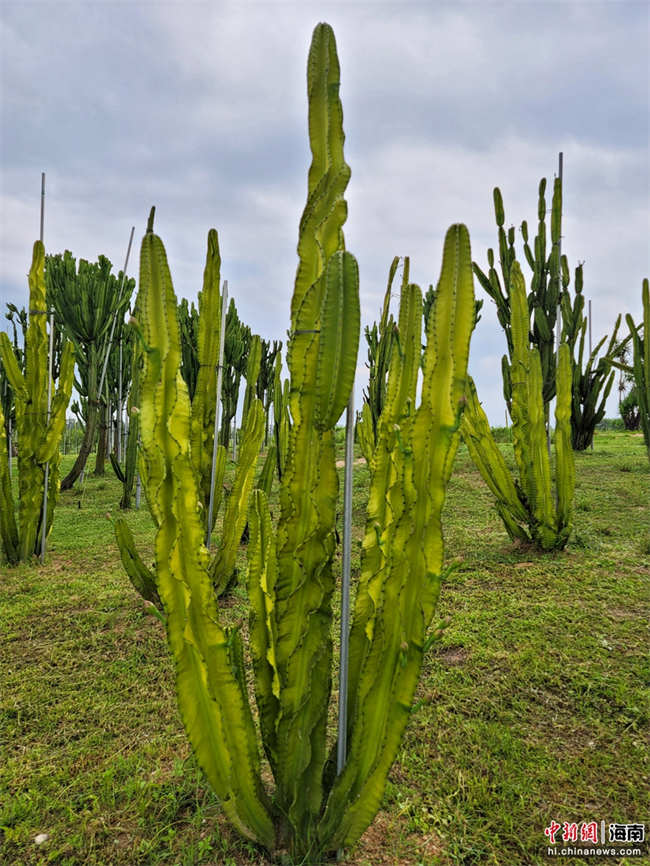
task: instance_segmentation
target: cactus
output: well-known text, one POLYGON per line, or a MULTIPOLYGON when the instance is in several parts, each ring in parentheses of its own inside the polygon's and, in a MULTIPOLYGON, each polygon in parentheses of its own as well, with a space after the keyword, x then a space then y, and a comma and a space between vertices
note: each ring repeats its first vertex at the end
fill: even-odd
MULTIPOLYGON (((371 328, 366 325, 365 336, 368 347, 367 355, 368 359, 369 379, 368 389, 364 393, 364 401, 356 432, 365 461, 370 464, 376 443, 379 419, 386 399, 388 371, 395 338, 396 324, 390 310, 390 302, 393 282, 399 263, 399 257, 395 256, 391 264, 379 324, 375 322, 371 328)), ((403 264, 402 286, 408 285, 409 265, 409 258, 405 257, 403 264)))
MULTIPOLYGON (((209 509, 216 400, 216 384, 221 314, 220 275, 220 255, 217 232, 212 228, 208 234, 206 260, 202 290, 199 294, 199 308, 196 314, 194 306, 189 310, 186 303, 178 306, 177 313, 181 350, 181 374, 190 394, 191 389, 191 460, 199 485, 201 519, 206 529, 209 509), (185 341, 193 341, 192 352, 186 350, 185 341)), ((243 443, 224 517, 221 543, 210 565, 210 573, 217 595, 223 594, 236 578, 235 559, 246 520, 258 454, 264 430, 259 401, 252 396, 258 372, 254 357, 249 362, 248 378, 252 382, 248 416, 243 424, 243 443)), ((135 588, 146 600, 153 601, 141 566, 136 566, 138 556, 133 539, 124 522, 118 518, 115 523, 116 538, 125 567, 135 588)), ((213 519, 216 519, 222 500, 223 482, 226 465, 226 450, 221 444, 217 450, 214 481, 213 519)), ((126 453, 135 452, 141 417, 132 410, 140 404, 140 374, 134 380, 135 389, 130 396, 131 422, 134 434, 126 453)), ((260 352, 259 337, 255 337, 252 345, 257 346, 257 368, 260 352)), ((142 349, 138 342, 136 355, 140 364, 142 349)), ((149 501, 154 521, 157 514, 149 501)), ((145 492, 148 498, 149 485, 145 484, 145 492)), ((141 303, 138 295, 136 314, 141 303)), ((141 474, 147 474, 144 465, 141 474)))
POLYGON ((71 470, 61 483, 61 490, 70 489, 83 470, 95 440, 101 397, 97 392, 108 336, 114 317, 123 318, 135 285, 135 280, 127 278, 123 280, 121 270, 117 275, 111 274, 112 264, 106 257, 100 255, 97 263, 90 263, 82 259, 77 263, 70 252, 66 251, 63 255, 47 256, 45 274, 47 286, 48 303, 55 308, 58 323, 74 344, 77 368, 79 376, 75 383, 77 389, 85 400, 82 405, 86 409, 84 439, 77 458, 71 470))
MULTIPOLYGON (((554 180, 551 213, 551 250, 547 253, 546 198, 546 179, 540 180, 538 192, 538 229, 532 248, 529 242, 528 226, 526 220, 521 223, 525 257, 532 271, 530 291, 528 298, 529 315, 532 343, 539 351, 543 386, 544 415, 548 422, 548 405, 555 395, 556 373, 555 369, 554 332, 561 289, 562 270, 559 252, 562 210, 562 191, 560 178, 554 180)), ((511 320, 511 268, 516 258, 514 226, 506 232, 504 207, 501 192, 497 186, 493 193, 498 235, 498 243, 501 280, 494 265, 494 250, 488 249, 488 274, 484 273, 477 263, 473 263, 473 270, 483 288, 496 304, 498 319, 506 334, 509 355, 502 358, 504 397, 510 411, 512 394, 510 389, 513 342, 511 320)))
POLYGON ((238 316, 234 300, 231 298, 227 313, 224 352, 224 362, 222 392, 222 406, 223 410, 221 428, 219 439, 220 443, 227 451, 229 444, 232 421, 236 414, 239 396, 241 377, 246 373, 248 356, 252 335, 249 327, 243 324, 238 316))
MULTIPOLYGON (((145 356, 141 422, 145 486, 157 526, 154 580, 165 611, 169 644, 174 655, 179 708, 196 757, 234 826, 248 838, 274 852, 285 852, 304 863, 321 863, 324 856, 358 839, 379 808, 389 770, 408 719, 442 577, 441 511, 458 438, 474 305, 469 237, 464 226, 452 226, 446 238, 437 300, 428 331, 420 406, 415 403, 421 357, 422 297, 417 285, 403 285, 399 317, 400 343, 391 360, 385 408, 380 420, 360 582, 352 625, 347 763, 335 779, 326 739, 332 675, 333 566, 337 492, 333 427, 349 396, 359 340, 358 276, 355 259, 344 248, 345 192, 350 172, 344 161, 338 61, 332 29, 321 23, 314 31, 308 65, 309 127, 312 154, 307 203, 301 220, 288 356, 291 423, 281 484, 279 524, 274 532, 264 490, 256 490, 251 503, 248 586, 251 609, 249 635, 262 744, 277 786, 271 797, 264 787, 240 629, 221 626, 199 514, 200 491, 190 449, 190 400, 180 371, 181 353, 174 294, 163 245, 150 226, 141 248, 140 297, 145 356)), ((254 400, 248 414, 263 421, 262 404, 254 400)))
POLYGON ((289 400, 289 380, 282 381, 282 361, 281 356, 279 352, 275 362, 274 379, 274 396, 273 400, 274 412, 274 439, 278 478, 282 479, 286 462, 291 424, 288 406, 289 400))
POLYGON ((274 393, 275 361, 282 349, 282 342, 274 340, 271 346, 270 341, 262 340, 262 354, 259 374, 256 385, 256 392, 257 396, 262 402, 264 406, 266 418, 264 445, 268 445, 268 432, 270 417, 270 407, 273 401, 274 393))
MULTIPOLYGON (((598 359, 598 354, 607 340, 607 335, 602 338, 584 362, 585 343, 587 334, 588 321, 584 313, 583 278, 583 265, 576 266, 574 283, 575 295, 572 305, 568 290, 563 292, 561 302, 563 329, 563 337, 570 347, 572 367, 572 394, 571 417, 572 448, 578 451, 584 450, 592 444, 595 428, 605 415, 606 403, 615 378, 613 362, 620 354, 628 339, 616 342, 622 316, 617 318, 609 343, 603 355, 598 359)), ((568 286, 568 272, 562 282, 568 286)))
MULTIPOLYGON (((53 399, 49 419, 47 408, 48 381, 49 377, 46 296, 44 269, 45 255, 43 244, 38 240, 34 245, 32 263, 29 273, 30 300, 28 325, 25 340, 25 370, 21 372, 12 344, 5 333, 0 333, 0 358, 14 393, 16 422, 19 445, 18 465, 19 487, 18 521, 16 522, 9 478, 7 445, 4 436, 0 436, 0 502, 2 543, 8 563, 15 564, 41 551, 41 533, 49 534, 59 490, 59 443, 65 426, 66 412, 72 389, 74 366, 73 344, 66 342, 62 355, 59 384, 53 399), (45 482, 45 466, 49 461, 48 508, 44 519, 42 508, 45 482)), ((0 429, 4 429, 4 416, 0 420, 0 429)))
POLYGON ((467 396, 468 401, 461 425, 462 434, 471 456, 496 498, 497 509, 511 538, 533 543, 542 550, 563 549, 568 540, 571 529, 574 482, 574 464, 571 443, 571 369, 570 350, 566 341, 560 345, 556 388, 557 392, 555 441, 556 461, 556 499, 552 494, 551 469, 546 440, 542 369, 539 351, 529 345, 529 316, 523 276, 516 258, 510 265, 510 290, 509 294, 512 347, 511 380, 511 406, 514 454, 520 477, 519 482, 513 480, 504 459, 492 436, 487 418, 481 407, 472 382, 467 396))
POLYGON ((632 343, 633 361, 631 366, 617 361, 613 365, 625 372, 634 379, 634 392, 638 402, 639 418, 649 459, 650 459, 650 284, 646 277, 642 284, 642 295, 643 317, 642 322, 637 326, 630 314, 626 314, 626 320, 629 330, 632 343))

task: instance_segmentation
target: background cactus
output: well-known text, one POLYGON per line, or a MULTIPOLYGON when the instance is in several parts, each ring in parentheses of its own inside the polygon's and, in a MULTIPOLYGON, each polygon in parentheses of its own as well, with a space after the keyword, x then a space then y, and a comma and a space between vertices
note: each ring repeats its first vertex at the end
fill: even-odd
POLYGON ((560 345, 556 387, 557 395, 555 417, 556 489, 557 497, 553 496, 550 459, 547 448, 541 360, 538 350, 529 344, 529 316, 524 282, 518 262, 514 259, 510 268, 510 312, 512 348, 511 381, 511 407, 514 454, 519 471, 520 481, 514 481, 491 432, 488 421, 479 403, 473 383, 468 392, 468 402, 461 424, 462 435, 472 458, 497 500, 497 509, 510 536, 536 545, 543 550, 562 549, 567 543, 571 529, 574 482, 574 463, 571 442, 571 370, 570 351, 566 342, 560 345))
MULTIPOLYGON (((555 394, 556 381, 555 368, 554 332, 561 289, 561 269, 559 246, 561 234, 562 202, 561 180, 556 177, 553 189, 550 228, 550 251, 547 244, 546 207, 546 179, 540 179, 538 194, 538 227, 534 242, 530 246, 527 221, 521 223, 525 257, 532 271, 528 305, 532 344, 539 352, 543 383, 543 398, 545 418, 548 423, 548 406, 555 394)), ((483 288, 496 304, 497 316, 506 334, 509 354, 502 357, 504 395, 509 411, 511 407, 511 365, 514 351, 511 320, 511 267, 516 258, 515 245, 515 230, 512 225, 506 232, 503 199, 497 186, 493 193, 498 235, 499 260, 501 273, 500 279, 494 264, 494 250, 488 249, 488 274, 484 273, 477 263, 473 264, 474 272, 483 288)))
POLYGON ((135 280, 123 277, 121 270, 117 275, 111 274, 112 264, 106 257, 100 255, 97 263, 90 263, 82 259, 78 263, 67 250, 63 255, 47 256, 45 273, 48 302, 55 310, 57 323, 74 345, 78 377, 74 385, 82 397, 81 408, 85 413, 83 420, 85 425, 84 438, 75 463, 61 483, 61 490, 70 489, 83 470, 95 440, 101 396, 98 391, 101 368, 111 326, 114 318, 122 319, 127 308, 135 285, 135 280))
MULTIPOLYGON (((52 401, 49 419, 47 406, 49 375, 46 293, 44 275, 45 253, 42 241, 34 244, 32 264, 29 273, 30 302, 29 307, 29 322, 25 336, 24 357, 24 374, 20 368, 12 344, 5 333, 0 333, 0 357, 14 394, 17 435, 20 444, 18 458, 19 500, 18 519, 16 523, 9 474, 7 444, 4 435, 0 437, 0 532, 6 557, 10 564, 14 564, 41 552, 41 535, 50 531, 59 490, 59 443, 65 426, 66 412, 71 393, 74 369, 74 354, 72 344, 67 341, 62 354, 59 384, 52 401), (42 515, 45 483, 45 466, 49 462, 47 515, 42 515)), ((0 429, 4 430, 4 416, 0 420, 0 429)))
MULTIPOLYGON (((575 270, 573 305, 568 291, 563 291, 561 302, 562 316, 562 338, 568 343, 571 353, 572 375, 571 428, 573 449, 579 451, 584 450, 592 444, 595 428, 605 415, 606 403, 615 378, 613 362, 619 355, 627 340, 617 342, 617 337, 621 316, 617 318, 609 343, 603 355, 599 359, 598 354, 607 340, 607 336, 603 337, 588 355, 585 363, 585 345, 587 336, 588 320, 584 312, 583 277, 583 265, 578 265, 575 270)), ((563 280, 564 286, 568 285, 568 273, 563 280)))
POLYGON ((636 326, 631 315, 625 316, 628 326, 632 343, 632 366, 615 361, 614 365, 632 377, 634 382, 634 395, 638 404, 639 420, 648 454, 650 460, 650 284, 646 277, 642 285, 642 294, 643 316, 642 322, 636 326))

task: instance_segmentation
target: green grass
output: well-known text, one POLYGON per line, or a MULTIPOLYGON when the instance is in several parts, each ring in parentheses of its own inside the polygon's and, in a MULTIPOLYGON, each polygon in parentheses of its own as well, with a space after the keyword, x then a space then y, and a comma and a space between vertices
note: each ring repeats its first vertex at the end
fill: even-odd
MULTIPOLYGON (((491 496, 461 446, 450 485, 444 517, 447 559, 462 558, 443 589, 438 614, 450 623, 426 660, 413 714, 379 814, 347 862, 354 865, 546 864, 544 828, 551 821, 643 822, 650 834, 649 697, 650 673, 650 469, 642 439, 626 433, 597 433, 594 451, 577 454, 575 531, 565 553, 541 555, 510 542, 492 505, 491 496)), ((248 866, 267 863, 263 855, 231 832, 192 757, 177 713, 171 665, 162 626, 146 613, 123 573, 106 513, 118 514, 119 486, 109 469, 103 480, 88 476, 85 491, 73 490, 61 496, 45 566, 0 567, 0 863, 115 866, 142 864, 210 864, 248 866), (34 840, 38 834, 49 834, 40 846, 34 840)), ((353 567, 358 568, 369 470, 361 464, 355 475, 353 567)), ((151 558, 153 528, 145 507, 127 517, 146 560, 151 558)), ((245 618, 245 592, 240 586, 222 608, 229 622, 245 618)), ((596 863, 598 858, 559 858, 549 862, 596 863)))

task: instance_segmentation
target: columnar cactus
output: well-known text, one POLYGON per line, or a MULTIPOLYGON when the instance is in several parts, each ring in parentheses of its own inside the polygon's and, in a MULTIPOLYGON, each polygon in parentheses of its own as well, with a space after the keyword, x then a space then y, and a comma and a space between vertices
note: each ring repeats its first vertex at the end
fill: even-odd
MULTIPOLYGON (((25 341, 25 371, 21 371, 10 340, 5 333, 0 333, 0 358, 14 393, 16 422, 19 445, 18 465, 19 487, 18 523, 15 518, 14 505, 9 479, 7 445, 4 435, 0 437, 0 529, 4 551, 9 563, 14 564, 40 552, 42 533, 49 534, 59 490, 59 445, 65 425, 66 411, 71 395, 74 370, 74 355, 72 343, 66 342, 61 361, 59 384, 53 399, 49 419, 47 408, 49 371, 48 356, 47 311, 44 270, 45 254, 42 242, 38 241, 34 244, 32 264, 29 273, 30 302, 29 321, 25 341), (43 504, 45 481, 45 466, 49 461, 47 516, 43 521, 43 504)), ((0 420, 0 430, 4 430, 4 416, 0 420)))
MULTIPOLYGON (((362 453, 368 464, 376 445, 379 419, 385 402, 389 364, 395 338, 396 324, 390 311, 390 302, 393 282, 399 263, 399 257, 395 256, 391 264, 379 325, 375 322, 372 327, 366 326, 365 333, 368 350, 369 381, 356 431, 362 453)), ((402 286, 408 285, 409 261, 408 257, 404 259, 402 286)))
MULTIPOLYGON (((571 416, 572 446, 577 451, 585 450, 592 444, 595 428, 605 415, 606 403, 615 378, 614 361, 627 341, 616 341, 621 319, 618 315, 608 346, 600 359, 598 355, 608 337, 603 337, 589 354, 585 362, 585 346, 587 335, 588 320, 584 313, 583 276, 583 265, 576 266, 574 283, 575 295, 572 305, 568 291, 563 292, 561 303, 563 328, 562 335, 569 345, 572 367, 572 393, 571 416)), ((568 285, 568 275, 564 277, 568 285)))
MULTIPOLYGON (((200 490, 191 452, 189 395, 179 370, 181 355, 174 292, 162 242, 150 228, 142 242, 140 282, 141 319, 146 349, 141 413, 144 477, 157 526, 154 580, 166 614, 168 640, 174 657, 180 712, 197 758, 233 824, 245 836, 273 851, 287 851, 302 863, 321 863, 325 855, 356 841, 376 814, 410 711, 442 577, 441 512, 458 438, 474 309, 469 236, 464 226, 453 226, 447 234, 437 300, 428 330, 421 390, 417 386, 421 357, 422 299, 417 285, 403 286, 399 317, 400 343, 391 360, 385 406, 372 463, 373 474, 361 574, 351 632, 348 757, 340 776, 335 774, 326 736, 331 694, 335 532, 338 479, 335 465, 334 428, 348 401, 354 380, 360 325, 357 263, 345 248, 342 229, 347 209, 343 196, 350 173, 344 159, 338 61, 332 28, 320 23, 313 34, 308 67, 309 126, 312 161, 298 245, 299 261, 292 302, 288 362, 291 423, 280 490, 280 518, 274 532, 264 490, 255 491, 251 507, 248 586, 251 609, 249 635, 262 744, 276 784, 271 794, 263 782, 240 629, 221 625, 200 516, 200 490)), ((248 416, 263 415, 259 402, 253 402, 248 416)))
POLYGON ((468 394, 468 402, 462 421, 462 434, 471 456, 496 498, 497 509, 510 536, 536 545, 543 550, 562 549, 567 543, 571 530, 574 484, 574 463, 571 442, 571 369, 570 350, 566 343, 560 344, 556 386, 557 394, 555 417, 556 485, 557 496, 553 497, 550 465, 546 436, 542 370, 539 351, 529 345, 529 315, 524 282, 518 262, 514 260, 510 267, 510 295, 512 351, 511 378, 511 406, 514 453, 520 476, 520 482, 513 480, 503 457, 492 436, 487 418, 481 407, 472 382, 468 394))
POLYGON ((640 421, 649 458, 650 460, 650 284, 646 277, 642 285, 643 321, 637 326, 629 313, 626 318, 632 342, 633 362, 631 366, 617 362, 613 365, 623 370, 633 377, 635 390, 638 400, 640 421))
MULTIPOLYGON (((550 223, 551 249, 547 250, 546 205, 545 193, 546 179, 540 180, 538 194, 538 229, 532 248, 529 242, 528 226, 526 220, 521 223, 525 257, 532 271, 529 299, 529 320, 532 315, 530 328, 533 338, 532 343, 539 351, 543 382, 544 415, 548 417, 548 405, 555 394, 555 369, 554 332, 561 289, 561 267, 559 245, 561 234, 562 202, 561 180, 557 177, 554 182, 550 223)), ((496 304, 498 319, 505 331, 510 355, 502 358, 504 396, 509 408, 511 403, 510 370, 512 361, 513 343, 511 324, 511 267, 516 258, 515 247, 515 229, 511 226, 506 233, 504 207, 501 193, 498 187, 493 192, 495 213, 498 231, 498 239, 501 280, 494 265, 494 253, 492 249, 488 250, 488 275, 474 262, 473 269, 481 285, 496 304)))

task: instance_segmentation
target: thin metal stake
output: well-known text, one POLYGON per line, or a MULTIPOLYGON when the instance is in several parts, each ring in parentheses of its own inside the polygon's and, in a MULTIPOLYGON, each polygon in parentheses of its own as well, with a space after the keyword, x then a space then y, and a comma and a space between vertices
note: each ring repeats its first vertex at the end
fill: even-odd
MULTIPOLYGON (((344 504, 342 550, 341 620, 340 629, 340 658, 339 681, 337 762, 337 774, 342 773, 347 757, 347 703, 349 656, 349 628, 350 606, 352 498, 354 443, 354 388, 352 388, 346 412, 345 464, 344 481, 344 504)), ((342 848, 338 853, 338 859, 342 859, 342 848)))
POLYGON ((207 549, 210 550, 211 533, 213 520, 214 498, 214 485, 216 469, 216 461, 218 445, 219 417, 219 411, 221 395, 224 347, 225 337, 225 327, 227 311, 227 306, 228 283, 225 279, 223 285, 219 355, 219 360, 217 374, 217 385, 215 415, 213 448, 208 518, 205 544, 207 549))
MULTIPOLYGON (((41 562, 43 563, 45 558, 46 544, 47 516, 48 489, 49 479, 49 460, 45 465, 44 484, 43 505, 41 525, 41 562)), ((52 361, 54 324, 53 317, 53 312, 50 315, 50 332, 48 366, 47 418, 47 424, 49 424, 50 417, 51 397, 52 361)), ((43 244, 44 232, 44 211, 45 189, 45 172, 42 172, 41 183, 40 231, 40 240, 43 244)))

